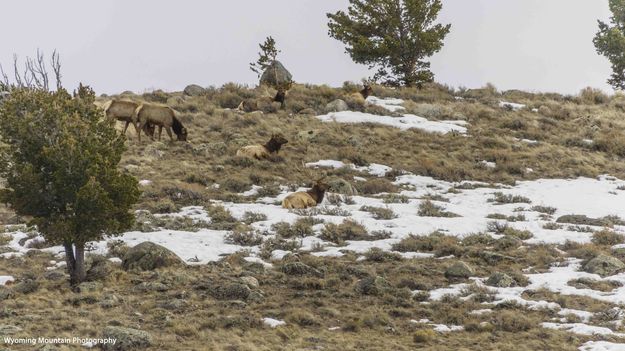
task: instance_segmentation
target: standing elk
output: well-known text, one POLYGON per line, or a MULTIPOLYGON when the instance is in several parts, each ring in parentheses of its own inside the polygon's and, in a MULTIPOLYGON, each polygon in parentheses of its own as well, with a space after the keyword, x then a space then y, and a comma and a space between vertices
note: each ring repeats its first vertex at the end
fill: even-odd
MULTIPOLYGON (((174 110, 167 106, 145 103, 139 105, 136 109, 133 116, 133 123, 138 124, 140 131, 146 124, 152 124, 159 127, 158 140, 161 140, 162 129, 165 128, 167 133, 173 142, 172 129, 176 135, 178 141, 187 141, 187 130, 176 116, 174 110)), ((138 132, 138 140, 141 141, 140 132, 138 132)))
MULTIPOLYGON (((137 125, 133 123, 133 118, 135 111, 139 104, 135 102, 126 100, 111 100, 98 107, 102 107, 105 113, 107 119, 125 122, 125 125, 123 131, 125 135, 129 125, 132 122, 138 135, 137 125)), ((153 137, 155 127, 151 124, 147 124, 143 127, 143 131, 149 136, 153 137)))

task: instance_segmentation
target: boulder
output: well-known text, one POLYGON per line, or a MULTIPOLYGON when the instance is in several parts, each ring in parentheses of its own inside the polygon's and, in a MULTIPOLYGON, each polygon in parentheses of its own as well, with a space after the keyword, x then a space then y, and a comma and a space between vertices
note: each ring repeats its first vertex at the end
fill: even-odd
POLYGON ((104 329, 102 338, 109 338, 117 340, 114 344, 111 343, 103 344, 103 350, 108 351, 128 351, 147 348, 152 345, 152 337, 148 332, 140 330, 129 328, 113 326, 109 326, 104 329))
POLYGON ((348 111, 349 107, 345 101, 341 99, 336 99, 326 105, 325 110, 326 113, 348 111))
POLYGON ((249 276, 245 276, 240 278, 240 281, 248 286, 248 287, 253 288, 257 288, 259 287, 259 283, 257 279, 255 277, 249 276))
POLYGON ((504 273, 496 272, 489 277, 486 282, 487 285, 495 287, 508 288, 516 285, 516 281, 511 277, 508 275, 504 273))
POLYGON ((601 276, 607 276, 612 275, 625 268, 625 263, 616 258, 602 254, 600 254, 588 262, 584 265, 583 270, 589 273, 597 274, 601 276))
POLYGON ((349 182, 341 178, 334 178, 328 181, 329 189, 332 192, 351 196, 359 194, 354 186, 349 182))
POLYGON ((288 89, 292 82, 292 75, 279 61, 275 60, 266 68, 262 75, 260 79, 260 85, 267 85, 276 88, 284 88, 288 89))
POLYGON ((90 268, 86 272, 86 280, 89 281, 103 280, 107 278, 113 270, 112 263, 105 258, 100 256, 96 258, 98 259, 94 259, 92 264, 90 268))
POLYGON ((19 327, 11 325, 0 325, 0 336, 10 336, 21 331, 23 330, 19 327))
POLYGON ((122 267, 126 270, 131 270, 135 269, 142 270, 153 270, 157 268, 166 267, 184 263, 175 253, 160 245, 147 241, 130 248, 123 258, 122 263, 122 267))
POLYGON ((252 290, 246 284, 240 283, 232 283, 228 284, 221 284, 213 285, 209 288, 209 292, 212 297, 219 300, 246 300, 249 296, 252 290))
POLYGON ((467 278, 474 274, 474 270, 470 266, 464 262, 458 261, 449 267, 445 272, 445 276, 448 278, 467 278))
POLYGON ((195 84, 190 84, 192 85, 187 85, 184 89, 184 94, 188 96, 198 96, 206 94, 206 89, 200 86, 195 84))

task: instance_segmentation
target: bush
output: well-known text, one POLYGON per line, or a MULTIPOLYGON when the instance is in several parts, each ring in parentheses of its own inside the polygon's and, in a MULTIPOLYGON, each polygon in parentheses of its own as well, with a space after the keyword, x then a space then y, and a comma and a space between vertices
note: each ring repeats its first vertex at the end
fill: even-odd
POLYGON ((260 245, 263 241, 263 237, 255 231, 247 227, 236 227, 233 231, 229 233, 225 236, 224 241, 229 244, 233 244, 243 246, 255 246, 260 245))
POLYGON ((372 217, 377 220, 388 220, 399 217, 393 212, 394 211, 390 208, 386 207, 362 206, 359 210, 371 213, 372 217))
POLYGON ((529 198, 517 195, 508 194, 504 194, 500 192, 494 192, 494 197, 488 200, 488 202, 494 202, 497 204, 523 203, 531 203, 531 200, 529 198))
POLYGON ((345 219, 341 224, 337 225, 332 223, 326 224, 320 235, 321 239, 339 244, 342 244, 346 240, 370 240, 376 238, 369 236, 366 228, 361 224, 349 219, 345 219))
POLYGON ((368 180, 360 185, 360 191, 364 194, 371 194, 388 193, 397 192, 397 187, 388 180, 383 178, 376 178, 368 180))
POLYGON ((428 217, 460 217, 457 214, 450 212, 444 210, 444 208, 435 204, 429 200, 425 200, 419 205, 418 214, 419 216, 428 217))
POLYGON ((625 240, 624 236, 611 230, 605 229, 600 231, 593 233, 591 241, 596 245, 602 245, 611 246, 623 243, 625 240))
POLYGON ((266 221, 268 217, 264 214, 255 212, 247 211, 243 214, 242 221, 248 225, 255 222, 266 221))
POLYGON ((436 252, 437 256, 445 256, 451 254, 455 254, 461 251, 461 250, 458 244, 458 239, 454 237, 445 235, 438 232, 434 232, 427 236, 420 236, 410 235, 392 246, 393 251, 406 252, 436 252))
POLYGON ((279 222, 272 225, 271 228, 278 236, 282 238, 305 237, 314 235, 314 232, 312 226, 321 222, 312 217, 305 217, 303 218, 299 218, 292 224, 285 222, 279 222))

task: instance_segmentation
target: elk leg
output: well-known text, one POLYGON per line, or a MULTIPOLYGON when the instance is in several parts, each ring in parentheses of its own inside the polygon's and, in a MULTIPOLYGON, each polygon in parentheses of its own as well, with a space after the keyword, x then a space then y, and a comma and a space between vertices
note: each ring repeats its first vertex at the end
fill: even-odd
POLYGON ((171 141, 174 141, 172 134, 171 129, 170 127, 166 127, 166 131, 169 136, 171 141))
POLYGON ((125 126, 123 132, 124 136, 125 135, 128 127, 130 123, 130 121, 126 121, 125 126))
POLYGON ((160 126, 159 124, 159 130, 158 139, 160 142, 162 133, 163 126, 160 126))

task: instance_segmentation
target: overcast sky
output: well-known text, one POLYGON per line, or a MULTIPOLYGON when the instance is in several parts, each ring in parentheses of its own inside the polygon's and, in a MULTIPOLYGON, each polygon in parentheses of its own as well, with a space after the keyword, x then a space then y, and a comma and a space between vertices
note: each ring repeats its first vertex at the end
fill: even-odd
MULTIPOLYGON (((345 53, 343 44, 327 36, 327 13, 347 8, 348 0, 230 0, 226 1, 176 0, 105 0, 11 0, 1 2, 3 31, 0 49, 0 62, 6 68, 12 64, 12 54, 32 56, 38 47, 50 54, 55 47, 61 54, 65 86, 72 89, 79 80, 94 87, 98 93, 113 93, 128 90, 139 92, 155 89, 180 90, 190 83, 218 86, 230 81, 255 85, 257 76, 248 69, 248 63, 257 58, 258 43, 271 34, 282 51, 279 58, 292 73, 296 81, 338 86, 347 80, 357 81, 371 74, 364 66, 354 64, 345 53)), ((432 68, 437 81, 457 87, 480 87, 490 82, 500 89, 514 89, 575 93, 587 85, 610 91, 605 82, 610 74, 609 61, 595 53, 592 39, 597 29, 597 19, 608 19, 608 0, 444 0, 440 20, 453 26, 441 52, 432 57, 432 68)))

